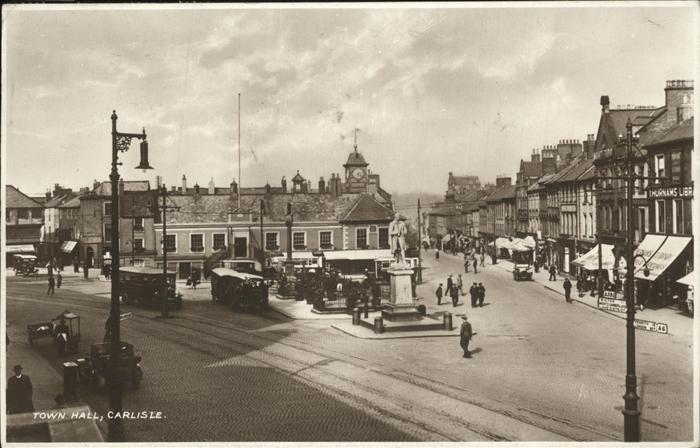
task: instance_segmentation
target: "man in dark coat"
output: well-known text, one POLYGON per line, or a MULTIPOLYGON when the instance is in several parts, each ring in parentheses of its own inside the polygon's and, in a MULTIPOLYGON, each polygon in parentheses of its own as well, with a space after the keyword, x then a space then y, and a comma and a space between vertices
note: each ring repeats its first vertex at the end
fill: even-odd
POLYGON ((556 281, 556 266, 553 264, 552 264, 549 269, 549 275, 550 273, 549 280, 550 281, 556 281))
POLYGON ((471 286, 469 291, 471 299, 471 307, 476 307, 477 300, 478 296, 478 288, 476 283, 472 283, 474 284, 471 286))
POLYGON ((477 290, 478 303, 479 307, 482 307, 485 299, 485 288, 482 283, 478 283, 477 290))
POLYGON ((472 326, 468 321, 466 316, 462 316, 463 322, 460 329, 460 345, 463 350, 463 358, 470 358, 471 356, 468 348, 469 346, 470 340, 473 334, 472 326))
POLYGON ((22 374, 22 365, 14 365, 15 376, 8 379, 6 398, 7 413, 10 414, 33 412, 34 408, 32 400, 33 389, 31 381, 29 377, 22 374))
POLYGON ((477 268, 478 262, 475 256, 473 259, 473 263, 474 273, 478 273, 477 268))
POLYGON ((450 293, 452 301, 453 307, 456 307, 458 303, 459 299, 459 292, 457 287, 455 286, 454 285, 450 293))
POLYGON ((437 301, 438 305, 441 305, 441 300, 443 296, 442 283, 440 283, 435 293, 437 298, 437 301))
POLYGON ((564 281, 563 286, 565 294, 565 298, 567 303, 572 303, 571 295, 571 291, 572 285, 569 279, 567 277, 564 281))
POLYGON ((50 275, 48 278, 48 287, 47 294, 54 294, 55 279, 54 279, 53 275, 50 275))
POLYGON ((451 273, 448 277, 446 285, 446 291, 445 293, 446 295, 451 297, 452 293, 453 285, 452 275, 451 273))

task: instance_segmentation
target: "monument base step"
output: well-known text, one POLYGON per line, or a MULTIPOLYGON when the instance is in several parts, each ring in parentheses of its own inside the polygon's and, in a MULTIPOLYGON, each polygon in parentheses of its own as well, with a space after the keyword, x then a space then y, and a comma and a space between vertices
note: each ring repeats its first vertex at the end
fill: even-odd
POLYGON ((414 305, 410 304, 404 304, 398 305, 388 304, 382 311, 382 319, 392 322, 420 321, 423 317, 414 305))
MULTIPOLYGON (((384 321, 384 333, 388 332, 427 331, 444 330, 444 326, 443 322, 430 318, 421 318, 420 320, 410 321, 398 321, 390 322, 384 321)), ((371 330, 374 330, 374 324, 373 319, 366 319, 362 318, 360 321, 360 325, 371 330)))

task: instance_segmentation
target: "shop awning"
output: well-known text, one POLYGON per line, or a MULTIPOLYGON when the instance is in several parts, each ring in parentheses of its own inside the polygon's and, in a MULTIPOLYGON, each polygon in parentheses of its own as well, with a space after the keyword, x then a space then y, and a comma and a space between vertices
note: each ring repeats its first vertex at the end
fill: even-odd
POLYGON ((495 240, 495 245, 497 249, 511 249, 512 245, 511 241, 506 238, 500 237, 495 240))
POLYGON ((324 251, 324 257, 327 261, 342 260, 375 260, 375 259, 391 257, 391 252, 387 249, 373 250, 348 250, 328 251, 324 251))
POLYGON ((74 250, 77 245, 77 241, 64 241, 61 246, 60 250, 64 253, 70 253, 74 250))
MULTIPOLYGON (((594 271, 599 270, 599 245, 596 245, 594 248, 582 256, 572 261, 572 264, 580 266, 584 269, 594 271)), ((615 262, 615 256, 613 251, 614 245, 602 244, 602 269, 606 270, 613 269, 615 262)))
POLYGON ((693 272, 691 272, 685 276, 677 280, 677 283, 680 283, 689 286, 696 286, 697 284, 697 279, 696 275, 693 270, 693 272))
POLYGON ((691 241, 691 237, 685 237, 661 235, 646 235, 644 239, 640 244, 635 251, 635 255, 641 255, 647 260, 648 276, 644 276, 644 260, 640 257, 636 257, 634 268, 635 278, 652 281, 659 277, 676 259, 691 241))
POLYGON ((12 253, 35 253, 35 249, 33 245, 31 244, 24 244, 20 245, 7 245, 5 249, 5 252, 9 254, 12 253))

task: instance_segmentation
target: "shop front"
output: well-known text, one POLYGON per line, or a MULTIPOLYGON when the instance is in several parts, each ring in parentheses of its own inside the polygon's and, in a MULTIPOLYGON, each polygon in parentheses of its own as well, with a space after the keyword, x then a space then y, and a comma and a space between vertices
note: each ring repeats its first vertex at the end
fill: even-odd
MULTIPOLYGON (((654 234, 647 234, 635 251, 634 272, 637 288, 637 300, 646 306, 664 307, 672 304, 686 295, 682 284, 677 281, 693 271, 692 249, 692 237, 675 236, 654 234)), ((626 272, 621 269, 621 276, 626 272)))

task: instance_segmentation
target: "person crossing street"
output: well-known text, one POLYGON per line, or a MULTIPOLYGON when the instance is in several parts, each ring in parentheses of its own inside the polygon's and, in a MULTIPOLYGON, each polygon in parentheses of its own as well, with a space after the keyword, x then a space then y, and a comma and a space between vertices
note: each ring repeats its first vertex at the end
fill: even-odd
POLYGON ((467 316, 462 316, 463 322, 460 329, 460 345, 463 350, 463 358, 471 358, 471 354, 469 350, 469 344, 471 339, 473 335, 473 329, 471 325, 468 321, 467 316))
POLYGON ((474 282, 469 291, 471 300, 471 306, 472 308, 476 307, 477 302, 478 298, 478 289, 477 284, 478 283, 474 282))
POLYGON ((571 294, 572 285, 569 279, 567 278, 563 281, 563 286, 565 294, 565 298, 567 303, 572 303, 571 294))
POLYGON ((436 291, 435 292, 437 299, 437 304, 441 306, 441 302, 443 295, 442 283, 440 283, 436 291))
POLYGON ((485 299, 485 288, 482 283, 478 283, 477 289, 478 291, 477 295, 478 299, 478 306, 483 308, 483 304, 485 299))

